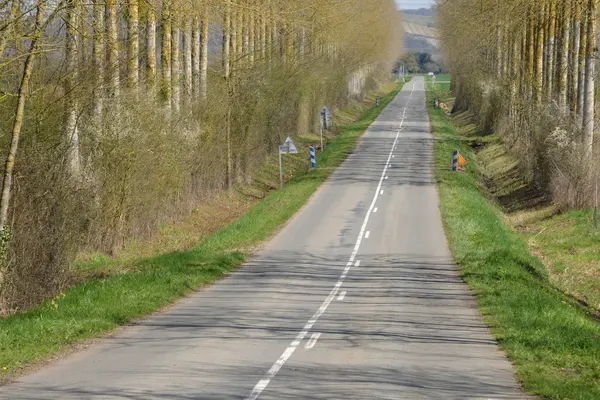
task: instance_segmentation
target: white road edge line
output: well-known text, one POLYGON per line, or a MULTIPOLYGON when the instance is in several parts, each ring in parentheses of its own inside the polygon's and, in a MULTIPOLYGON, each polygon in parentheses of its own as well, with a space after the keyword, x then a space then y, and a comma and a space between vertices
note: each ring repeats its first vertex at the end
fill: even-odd
MULTIPOLYGON (((339 280, 325 299, 319 308, 308 321, 296 337, 258 383, 256 384, 251 393, 245 400, 256 400, 265 389, 294 352, 301 342, 306 336, 308 332, 326 310, 336 296, 348 273, 355 259, 361 245, 370 216, 374 208, 380 192, 385 177, 393 152, 399 138, 400 130, 398 130, 391 148, 386 165, 383 170, 371 204, 367 212, 359 233, 357 240, 346 267, 341 275, 339 280)), ((414 82, 413 87, 406 105, 408 106, 414 90, 414 82)), ((399 125, 401 130, 404 120, 404 116, 399 125)))
POLYGON ((338 299, 339 301, 344 300, 345 296, 347 293, 347 291, 343 290, 345 291, 343 291, 339 294, 338 299))

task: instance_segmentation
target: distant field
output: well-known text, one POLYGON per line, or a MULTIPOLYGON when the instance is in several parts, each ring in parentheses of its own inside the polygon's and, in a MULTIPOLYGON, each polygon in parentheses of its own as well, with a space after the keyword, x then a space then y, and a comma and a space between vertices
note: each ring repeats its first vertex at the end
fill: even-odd
POLYGON ((407 22, 426 26, 431 27, 435 27, 436 24, 435 19, 433 16, 414 15, 414 14, 403 13, 402 16, 404 21, 407 22))
POLYGON ((423 25, 418 24, 404 21, 404 25, 405 31, 410 34, 415 35, 422 36, 430 38, 437 38, 437 30, 423 25))
POLYGON ((404 21, 404 25, 405 33, 409 35, 413 35, 413 36, 422 38, 428 41, 432 46, 438 47, 439 43, 437 36, 437 30, 426 26, 410 22, 404 21))

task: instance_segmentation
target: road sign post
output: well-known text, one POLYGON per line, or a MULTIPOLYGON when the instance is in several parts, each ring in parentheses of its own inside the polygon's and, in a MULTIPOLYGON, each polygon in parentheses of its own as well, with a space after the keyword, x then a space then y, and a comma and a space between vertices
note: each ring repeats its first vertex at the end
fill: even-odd
POLYGON ((325 104, 320 113, 320 131, 321 151, 325 150, 324 149, 323 136, 323 130, 329 130, 329 122, 331 118, 331 114, 329 110, 325 104))
POLYGON ((282 154, 298 154, 298 152, 297 148, 290 137, 287 137, 287 138, 283 144, 279 146, 279 164, 280 184, 280 188, 283 188, 283 181, 282 158, 282 154))
POLYGON ((279 155, 279 166, 280 184, 280 188, 283 188, 283 182, 282 165, 282 155, 281 150, 280 148, 279 155))
POLYGON ((310 154, 311 168, 316 168, 316 157, 315 150, 313 146, 310 146, 309 148, 310 154))
POLYGON ((457 171, 458 169, 458 158, 459 152, 460 151, 456 150, 453 152, 452 167, 452 171, 457 171))
POLYGON ((323 151, 323 120, 324 119, 320 118, 320 141, 321 151, 323 151))

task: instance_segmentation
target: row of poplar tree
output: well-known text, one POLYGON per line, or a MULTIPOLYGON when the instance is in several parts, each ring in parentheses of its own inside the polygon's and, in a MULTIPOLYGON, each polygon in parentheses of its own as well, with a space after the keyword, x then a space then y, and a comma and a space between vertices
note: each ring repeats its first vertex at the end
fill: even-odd
POLYGON ((483 125, 504 135, 511 147, 520 142, 519 151, 534 166, 534 176, 550 184, 555 174, 572 183, 558 189, 577 192, 578 201, 572 199, 566 202, 578 206, 586 205, 586 187, 594 174, 595 92, 598 0, 460 0, 452 1, 438 0, 440 32, 447 64, 455 77, 454 88, 458 95, 457 108, 485 109, 483 125), (573 164, 570 159, 576 159, 578 165, 573 164))
POLYGON ((152 235, 163 223, 191 212, 209 193, 252 180, 252 176, 285 136, 318 130, 318 114, 324 103, 335 109, 388 79, 392 66, 400 51, 402 32, 400 17, 393 0, 122 0, 0 0, 0 143, 6 160, 0 204, 0 230, 3 234, 0 265, 0 311, 13 304, 26 305, 51 293, 64 283, 64 270, 81 251, 111 252, 130 239, 152 235), (15 298, 28 291, 27 299, 15 298))

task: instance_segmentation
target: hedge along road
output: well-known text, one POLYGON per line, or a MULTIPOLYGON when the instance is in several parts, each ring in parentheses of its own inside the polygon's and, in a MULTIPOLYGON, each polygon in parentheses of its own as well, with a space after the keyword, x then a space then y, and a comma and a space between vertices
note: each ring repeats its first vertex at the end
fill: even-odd
POLYGON ((0 389, 0 399, 212 399, 380 399, 419 398, 460 399, 469 398, 492 399, 523 398, 510 366, 481 319, 474 300, 452 262, 443 232, 433 172, 433 152, 426 110, 423 78, 416 78, 404 88, 372 124, 355 150, 296 216, 256 256, 231 276, 179 303, 169 311, 142 322, 115 336, 0 389))

